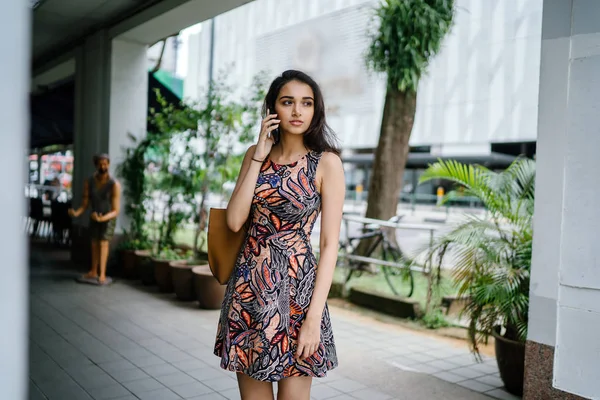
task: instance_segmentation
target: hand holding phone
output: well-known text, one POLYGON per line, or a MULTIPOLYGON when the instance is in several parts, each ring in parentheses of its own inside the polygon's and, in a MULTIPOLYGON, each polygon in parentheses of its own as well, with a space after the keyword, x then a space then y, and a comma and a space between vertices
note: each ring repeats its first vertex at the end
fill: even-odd
POLYGON ((279 134, 278 129, 280 120, 276 119, 277 115, 275 114, 270 114, 270 110, 267 108, 267 115, 263 119, 261 126, 261 132, 260 132, 254 155, 255 159, 264 160, 268 155, 273 145, 279 141, 279 134))

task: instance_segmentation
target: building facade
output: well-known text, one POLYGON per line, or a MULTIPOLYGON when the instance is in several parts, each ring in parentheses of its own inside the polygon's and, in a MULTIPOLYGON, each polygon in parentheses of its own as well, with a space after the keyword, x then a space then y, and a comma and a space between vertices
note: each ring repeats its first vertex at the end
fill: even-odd
MULTIPOLYGON (((410 143, 413 150, 409 159, 406 191, 414 190, 420 169, 438 157, 452 157, 502 167, 520 153, 533 155, 537 131, 537 111, 540 59, 542 0, 495 1, 457 0, 456 5, 455 24, 419 85, 416 117, 410 143)), ((211 33, 210 24, 214 23, 214 46, 213 71, 218 72, 226 68, 230 82, 241 90, 249 85, 253 76, 260 71, 266 71, 272 78, 285 69, 300 69, 314 77, 322 87, 328 111, 328 121, 339 137, 343 150, 349 188, 361 183, 366 187, 374 149, 377 145, 385 94, 385 77, 368 71, 363 57, 368 46, 374 8, 379 2, 375 0, 307 0, 300 6, 291 0, 257 0, 204 23, 201 31, 189 38, 188 72, 184 86, 184 96, 195 99, 202 95, 209 79, 211 33)), ((433 187, 418 187, 423 192, 432 192, 433 187)))

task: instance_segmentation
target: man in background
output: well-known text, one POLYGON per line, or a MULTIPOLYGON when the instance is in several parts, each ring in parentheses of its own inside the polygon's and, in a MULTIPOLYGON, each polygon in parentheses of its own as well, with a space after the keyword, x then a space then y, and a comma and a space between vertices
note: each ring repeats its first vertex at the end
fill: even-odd
POLYGON ((112 281, 106 277, 106 269, 109 250, 109 244, 114 234, 116 223, 120 210, 120 196, 121 188, 119 182, 110 176, 109 172, 110 160, 107 154, 95 155, 93 161, 97 171, 84 182, 83 195, 81 206, 76 210, 70 209, 68 214, 72 217, 79 217, 91 206, 89 229, 91 241, 92 263, 90 271, 82 276, 79 281, 104 285, 112 281))

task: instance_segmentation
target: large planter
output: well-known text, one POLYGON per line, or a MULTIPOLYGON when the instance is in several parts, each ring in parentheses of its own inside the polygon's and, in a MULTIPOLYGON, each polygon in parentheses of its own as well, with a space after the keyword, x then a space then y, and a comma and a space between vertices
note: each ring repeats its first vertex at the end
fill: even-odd
POLYGON ((154 276, 160 292, 167 293, 172 293, 174 290, 171 273, 171 269, 170 262, 174 260, 166 260, 154 258, 153 257, 152 262, 154 266, 154 276))
POLYGON ((136 268, 137 274, 140 278, 142 283, 147 286, 156 284, 154 273, 154 263, 153 263, 150 250, 135 250, 136 262, 136 268))
POLYGON ((136 261, 135 250, 121 250, 120 254, 121 258, 122 276, 127 279, 133 279, 137 278, 136 261))
POLYGON ((492 333, 495 340, 495 350, 497 363, 501 378, 508 392, 521 397, 523 393, 525 355, 525 345, 526 344, 505 338, 499 334, 501 328, 497 327, 495 331, 492 333))
POLYGON ((193 267, 192 271, 194 277, 194 288, 198 302, 200 307, 206 309, 220 309, 223 301, 226 287, 226 285, 221 285, 212 274, 209 265, 204 266, 193 267))
POLYGON ((175 293, 177 298, 184 301, 192 301, 196 299, 194 287, 194 275, 192 271, 194 267, 207 265, 207 260, 179 260, 170 262, 172 280, 175 293))

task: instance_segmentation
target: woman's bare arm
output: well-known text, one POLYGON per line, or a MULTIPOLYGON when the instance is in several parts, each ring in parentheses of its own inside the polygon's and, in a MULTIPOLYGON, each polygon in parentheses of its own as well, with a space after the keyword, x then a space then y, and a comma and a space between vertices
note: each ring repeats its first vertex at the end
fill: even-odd
POLYGON ((320 258, 317 271, 316 281, 312 298, 307 315, 307 319, 314 319, 320 322, 331 285, 338 255, 339 238, 345 195, 345 183, 343 166, 340 158, 332 153, 324 153, 318 169, 322 169, 321 187, 322 203, 320 243, 320 258))
POLYGON ((240 169, 240 173, 230 200, 227 207, 227 225, 231 230, 236 232, 240 230, 248 217, 250 210, 257 180, 262 163, 252 160, 255 153, 256 145, 252 145, 247 151, 240 169))

